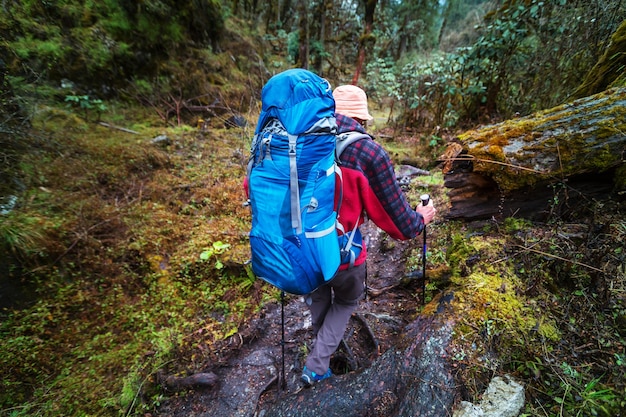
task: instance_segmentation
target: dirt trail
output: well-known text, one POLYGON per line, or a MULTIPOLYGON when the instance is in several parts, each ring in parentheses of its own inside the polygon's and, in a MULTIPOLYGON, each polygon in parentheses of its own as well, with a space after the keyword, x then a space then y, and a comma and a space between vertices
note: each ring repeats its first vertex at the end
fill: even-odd
MULTIPOLYGON (((226 365, 212 370, 220 380, 216 386, 189 392, 163 402, 157 415, 168 416, 212 416, 235 417, 254 416, 262 410, 264 404, 284 395, 288 395, 301 389, 299 379, 307 347, 311 345, 312 335, 310 315, 301 297, 287 296, 285 303, 285 355, 286 391, 281 390, 281 308, 279 303, 269 304, 240 331, 240 342, 231 347, 236 350, 226 365)), ((357 372, 366 368, 381 354, 393 345, 400 332, 417 314, 421 301, 421 287, 417 281, 410 281, 402 285, 396 285, 404 278, 405 252, 419 244, 417 240, 402 242, 390 240, 375 226, 369 224, 362 229, 369 248, 368 267, 368 294, 351 318, 342 345, 331 360, 331 367, 337 378, 348 372, 357 372)))

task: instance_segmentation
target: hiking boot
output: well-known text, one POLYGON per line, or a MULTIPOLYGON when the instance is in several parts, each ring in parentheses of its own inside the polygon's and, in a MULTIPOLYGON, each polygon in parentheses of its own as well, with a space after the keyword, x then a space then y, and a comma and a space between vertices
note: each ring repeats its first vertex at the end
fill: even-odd
POLYGON ((322 375, 317 374, 309 369, 305 366, 302 373, 301 380, 305 387, 309 387, 322 380, 329 378, 333 375, 330 368, 326 371, 326 373, 322 375))

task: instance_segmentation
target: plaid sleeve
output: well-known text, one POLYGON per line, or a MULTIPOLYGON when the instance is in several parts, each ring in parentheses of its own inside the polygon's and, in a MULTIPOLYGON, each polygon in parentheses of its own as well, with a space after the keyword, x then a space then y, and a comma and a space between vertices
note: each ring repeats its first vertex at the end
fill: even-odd
POLYGON ((371 204, 370 206, 382 206, 384 213, 367 213, 376 222, 376 218, 383 219, 382 224, 387 220, 391 221, 406 239, 414 238, 423 228, 423 220, 421 215, 411 208, 397 181, 392 163, 388 154, 379 143, 373 140, 360 140, 349 146, 341 157, 342 161, 361 171, 366 178, 373 195, 369 198, 376 198, 380 204, 371 204))

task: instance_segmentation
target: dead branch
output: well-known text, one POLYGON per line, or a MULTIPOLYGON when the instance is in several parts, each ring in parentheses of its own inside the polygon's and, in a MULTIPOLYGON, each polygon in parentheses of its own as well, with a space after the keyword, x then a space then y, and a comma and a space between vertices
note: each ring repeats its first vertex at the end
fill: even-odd
POLYGON ((113 125, 109 123, 103 122, 99 122, 99 124, 105 127, 117 130, 128 133, 135 134, 139 134, 139 132, 134 131, 130 129, 125 128, 113 125))

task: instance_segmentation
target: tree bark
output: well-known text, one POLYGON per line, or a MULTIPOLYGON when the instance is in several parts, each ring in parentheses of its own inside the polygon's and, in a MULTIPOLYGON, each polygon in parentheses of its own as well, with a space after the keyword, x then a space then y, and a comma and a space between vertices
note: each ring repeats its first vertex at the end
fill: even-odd
POLYGON ((314 58, 314 67, 318 75, 324 76, 323 66, 326 41, 328 33, 328 14, 332 13, 333 7, 332 1, 328 0, 321 0, 318 5, 315 20, 318 22, 317 39, 319 46, 314 58))
POLYGON ((533 218, 545 218, 558 210, 558 214, 614 192, 620 195, 626 188, 626 169, 624 165, 626 154, 626 88, 619 88, 581 99, 527 117, 514 119, 464 133, 451 143, 439 160, 443 163, 444 185, 449 188, 450 205, 449 218, 474 219, 517 215, 533 218))
POLYGON ((626 65, 626 21, 625 19, 612 36, 609 45, 594 67, 590 71, 581 85, 573 94, 573 98, 580 98, 603 91, 617 81, 621 80, 622 86, 626 78, 626 75, 623 69, 626 65))
POLYGON ((357 85, 364 65, 367 45, 371 38, 377 0, 365 0, 365 25, 364 32, 360 39, 355 72, 352 81, 352 85, 357 85))
POLYGON ((280 16, 280 20, 281 28, 285 28, 288 27, 288 23, 293 17, 292 4, 292 0, 283 0, 282 2, 280 16))
POLYGON ((301 0, 299 1, 298 6, 300 12, 299 33, 299 68, 309 69, 309 30, 307 1, 301 0))

